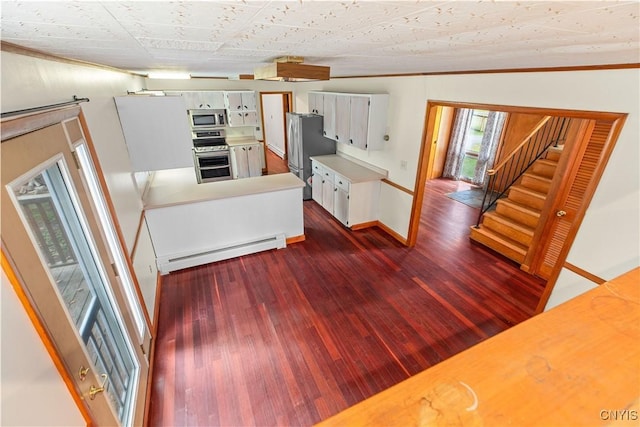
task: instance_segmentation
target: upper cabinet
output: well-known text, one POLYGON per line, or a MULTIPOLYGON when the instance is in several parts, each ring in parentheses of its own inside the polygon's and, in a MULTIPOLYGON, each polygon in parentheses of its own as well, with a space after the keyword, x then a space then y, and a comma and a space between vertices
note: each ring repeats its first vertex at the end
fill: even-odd
POLYGON ((254 91, 224 91, 224 106, 227 110, 228 122, 228 126, 258 126, 258 121, 256 95, 254 91))
POLYGON ((323 104, 324 100, 323 93, 319 92, 311 92, 308 94, 309 112, 312 113, 322 115, 324 115, 324 106, 323 104))
POLYGON ((324 127, 323 131, 325 136, 338 142, 365 150, 378 150, 384 148, 384 143, 388 138, 386 133, 387 125, 387 113, 389 94, 359 94, 320 92, 309 92, 309 104, 311 111, 324 116, 324 127), (322 114, 317 107, 321 98, 322 114))
POLYGON ((165 91, 165 94, 171 96, 181 96, 184 100, 187 110, 194 109, 225 109, 224 91, 165 91))
POLYGON ((331 93, 325 93, 322 98, 323 100, 323 135, 328 138, 336 140, 336 95, 331 93))
POLYGON ((139 172, 188 167, 193 167, 191 132, 183 98, 176 96, 145 96, 133 95, 114 98, 128 151, 133 171, 139 172))

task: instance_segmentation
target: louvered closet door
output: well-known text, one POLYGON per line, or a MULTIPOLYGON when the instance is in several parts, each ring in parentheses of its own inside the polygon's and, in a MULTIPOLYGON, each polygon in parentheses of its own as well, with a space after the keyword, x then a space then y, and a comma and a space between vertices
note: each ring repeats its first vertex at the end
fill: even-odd
POLYGON ((545 235, 550 236, 543 242, 542 251, 538 252, 536 275, 546 279, 550 278, 556 268, 560 268, 559 261, 564 261, 583 216, 594 192, 611 149, 608 145, 610 132, 615 121, 609 120, 595 120, 590 123, 586 135, 587 142, 580 147, 577 147, 570 167, 566 174, 567 184, 559 193, 553 206, 550 219, 547 224, 545 235))

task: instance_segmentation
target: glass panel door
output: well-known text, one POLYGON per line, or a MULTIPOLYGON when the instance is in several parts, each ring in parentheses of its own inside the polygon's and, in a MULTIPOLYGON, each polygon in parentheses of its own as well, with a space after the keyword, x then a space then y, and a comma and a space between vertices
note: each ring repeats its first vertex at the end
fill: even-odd
MULTIPOLYGON (((142 323, 128 305, 140 303, 127 297, 125 286, 120 283, 107 239, 107 232, 98 220, 99 207, 87 189, 87 182, 81 174, 81 163, 74 157, 71 143, 82 140, 79 121, 71 112, 68 120, 34 131, 28 130, 41 122, 29 123, 30 118, 16 119, 25 131, 23 135, 2 141, 1 182, 2 250, 25 295, 23 302, 37 329, 41 328, 49 339, 44 342, 73 398, 92 425, 127 426, 143 424, 149 364, 139 342, 142 323)), ((128 266, 117 266, 118 271, 125 271, 128 266)), ((48 396, 33 396, 44 399, 48 396)))
POLYGON ((138 386, 136 379, 139 367, 130 340, 123 332, 124 328, 113 308, 115 298, 110 293, 105 272, 82 215, 69 187, 69 181, 62 162, 58 161, 35 175, 21 179, 11 185, 15 199, 23 213, 23 217, 36 241, 41 256, 55 282, 58 296, 86 349, 91 365, 86 367, 100 375, 102 383, 96 386, 89 399, 100 393, 105 393, 121 425, 130 425, 132 417, 132 399, 138 386))

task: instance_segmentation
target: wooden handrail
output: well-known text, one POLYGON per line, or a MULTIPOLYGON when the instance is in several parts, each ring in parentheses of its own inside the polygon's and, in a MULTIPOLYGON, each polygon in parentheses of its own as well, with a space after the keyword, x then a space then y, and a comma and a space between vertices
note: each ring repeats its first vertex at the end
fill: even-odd
POLYGON ((532 130, 528 135, 524 137, 522 141, 518 146, 514 148, 510 154, 500 163, 496 167, 489 170, 487 172, 488 175, 495 175, 499 170, 503 168, 508 161, 513 157, 514 157, 517 152, 521 150, 524 145, 551 119, 551 116, 545 116, 532 130))

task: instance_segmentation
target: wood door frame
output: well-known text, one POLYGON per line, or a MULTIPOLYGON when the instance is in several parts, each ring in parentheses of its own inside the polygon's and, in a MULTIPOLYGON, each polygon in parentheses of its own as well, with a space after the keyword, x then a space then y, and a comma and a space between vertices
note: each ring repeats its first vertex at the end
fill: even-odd
POLYGON ((283 107, 283 115, 284 119, 283 123, 284 135, 284 160, 287 161, 288 144, 288 140, 286 124, 286 113, 292 111, 292 107, 293 91, 266 91, 264 92, 259 92, 261 120, 261 124, 263 133, 264 155, 264 159, 265 165, 267 165, 266 150, 267 150, 266 141, 264 112, 263 101, 263 95, 271 95, 278 94, 282 95, 283 107))
POLYGON ((627 116, 627 113, 604 112, 547 108, 461 102, 440 100, 428 100, 427 102, 416 178, 406 246, 412 247, 416 245, 422 206, 431 152, 429 142, 434 140, 434 132, 437 131, 436 124, 437 107, 446 107, 490 110, 511 113, 539 114, 590 120, 609 120, 613 122, 603 154, 594 170, 594 185, 590 186, 572 226, 556 264, 546 285, 537 308, 536 313, 542 312, 564 265, 570 248, 579 229, 587 208, 594 194, 627 116))

